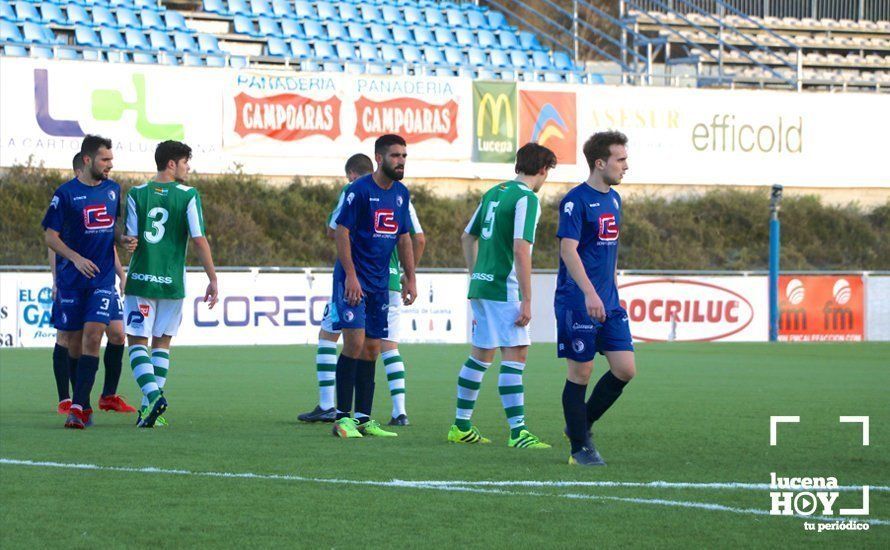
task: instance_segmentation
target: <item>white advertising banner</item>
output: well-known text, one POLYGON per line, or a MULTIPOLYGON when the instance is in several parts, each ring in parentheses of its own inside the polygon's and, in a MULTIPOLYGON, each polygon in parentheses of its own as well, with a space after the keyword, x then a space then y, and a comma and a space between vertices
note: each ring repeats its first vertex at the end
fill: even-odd
POLYGON ((697 342, 702 341, 767 341, 769 317, 767 276, 690 277, 665 277, 621 276, 619 280, 619 294, 622 306, 626 309, 634 341, 646 342, 673 341, 697 342))
MULTIPOLYGON (((0 286, 5 307, 7 295, 11 290, 14 294, 13 308, 9 315, 15 322, 13 346, 22 347, 52 347, 55 343, 55 330, 51 321, 52 299, 52 278, 50 272, 40 273, 1 273, 0 286)), ((3 333, 7 332, 4 326, 3 333)))
POLYGON ((403 306, 400 324, 400 341, 404 343, 466 343, 468 339, 468 303, 466 298, 468 287, 468 278, 466 274, 443 274, 421 273, 417 275, 418 297, 411 306, 403 306))
POLYGON ((19 320, 18 313, 19 309, 18 274, 6 272, 0 272, 0 347, 10 347, 19 346, 18 328, 19 324, 19 320))

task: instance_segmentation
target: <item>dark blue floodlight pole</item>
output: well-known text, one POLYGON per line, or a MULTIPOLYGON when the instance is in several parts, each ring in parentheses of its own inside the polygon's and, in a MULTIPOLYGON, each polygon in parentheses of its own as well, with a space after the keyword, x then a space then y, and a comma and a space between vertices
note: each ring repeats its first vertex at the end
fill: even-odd
POLYGON ((770 204, 770 217, 769 236, 770 240, 769 255, 769 339, 773 343, 778 340, 779 322, 778 289, 780 245, 780 228, 779 213, 783 189, 782 185, 774 184, 772 190, 770 204))

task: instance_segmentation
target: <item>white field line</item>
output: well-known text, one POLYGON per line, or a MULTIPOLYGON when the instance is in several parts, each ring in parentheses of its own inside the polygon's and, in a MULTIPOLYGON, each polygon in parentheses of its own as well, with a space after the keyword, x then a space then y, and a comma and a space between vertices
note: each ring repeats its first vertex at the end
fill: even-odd
MULTIPOLYGON (((712 482, 704 483, 659 481, 645 482, 599 481, 535 481, 531 480, 509 481, 491 481, 432 480, 428 481, 413 481, 409 482, 429 486, 443 485, 450 486, 495 487, 574 487, 623 488, 690 489, 741 490, 768 490, 772 488, 768 484, 729 482, 712 482)), ((830 490, 834 491, 861 491, 863 486, 839 486, 830 490)), ((873 492, 890 492, 890 486, 870 486, 869 490, 873 492)))
MULTIPOLYGON (((148 467, 140 468, 23 460, 0 458, 0 464, 22 466, 79 470, 172 475, 234 479, 249 479, 316 483, 430 490, 513 496, 525 496, 559 498, 579 500, 608 501, 698 509, 748 515, 770 516, 767 510, 747 508, 739 508, 711 503, 657 499, 622 497, 569 493, 552 493, 516 491, 468 485, 472 483, 490 484, 499 482, 423 481, 392 480, 388 481, 356 480, 329 478, 316 478, 284 474, 271 474, 219 472, 206 472, 148 467)), ((854 520, 879 525, 890 525, 890 520, 865 517, 855 518, 832 516, 795 516, 802 519, 837 522, 854 520)), ((591 483, 608 483, 612 485, 594 485, 602 487, 669 487, 668 482, 652 482, 660 485, 641 483, 627 484, 623 482, 586 482, 591 483)), ((556 487, 555 482, 523 482, 541 484, 530 486, 547 487, 556 487)), ((708 488, 708 484, 687 484, 682 488, 708 488)), ((757 484, 737 484, 743 489, 748 489, 757 484)))

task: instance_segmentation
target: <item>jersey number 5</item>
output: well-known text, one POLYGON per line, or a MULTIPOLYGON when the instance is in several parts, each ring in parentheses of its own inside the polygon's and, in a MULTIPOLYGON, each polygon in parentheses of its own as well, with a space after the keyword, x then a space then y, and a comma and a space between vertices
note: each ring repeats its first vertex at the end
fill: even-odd
POLYGON ((486 240, 490 239, 493 235, 495 218, 495 210, 499 203, 500 202, 490 202, 488 206, 481 230, 481 237, 486 240))
POLYGON ((155 207, 148 212, 147 216, 151 224, 150 230, 144 231, 144 239, 150 243, 155 244, 161 241, 165 233, 165 224, 169 217, 169 214, 167 210, 161 207, 155 207))

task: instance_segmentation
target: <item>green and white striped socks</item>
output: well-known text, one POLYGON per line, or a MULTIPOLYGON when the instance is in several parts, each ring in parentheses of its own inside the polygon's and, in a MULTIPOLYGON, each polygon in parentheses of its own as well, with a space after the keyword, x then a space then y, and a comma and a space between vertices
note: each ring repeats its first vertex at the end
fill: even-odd
POLYGON ((319 389, 319 405, 321 409, 327 410, 335 407, 335 394, 337 351, 337 344, 335 341, 323 340, 319 340, 317 347, 316 360, 317 378, 319 389))
POLYGON ((388 384, 392 400, 392 417, 395 418, 402 414, 406 414, 405 401, 406 394, 405 383, 405 369, 403 361, 397 349, 381 353, 386 373, 388 384))
POLYGON ((510 361, 501 361, 498 385, 500 397, 511 431, 511 437, 515 438, 525 426, 524 390, 522 378, 525 363, 510 361))
POLYGON ((154 400, 160 395, 160 388, 155 377, 154 368, 146 346, 142 345, 133 345, 128 348, 130 362, 134 377, 144 396, 143 402, 154 400))
POLYGON ((491 364, 479 361, 472 357, 469 357, 460 370, 457 389, 457 403, 455 424, 460 430, 464 431, 469 430, 472 424, 470 420, 476 403, 484 374, 491 364))

